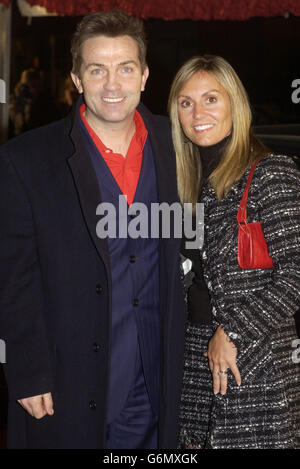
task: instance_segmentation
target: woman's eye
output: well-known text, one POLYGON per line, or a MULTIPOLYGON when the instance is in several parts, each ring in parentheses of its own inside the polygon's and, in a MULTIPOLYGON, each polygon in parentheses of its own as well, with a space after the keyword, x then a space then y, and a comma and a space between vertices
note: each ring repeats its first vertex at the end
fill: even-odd
POLYGON ((213 97, 210 97, 206 100, 210 103, 215 103, 217 100, 217 98, 212 96, 213 97))
POLYGON ((191 106, 191 102, 186 100, 182 101, 180 104, 183 108, 187 108, 191 106))

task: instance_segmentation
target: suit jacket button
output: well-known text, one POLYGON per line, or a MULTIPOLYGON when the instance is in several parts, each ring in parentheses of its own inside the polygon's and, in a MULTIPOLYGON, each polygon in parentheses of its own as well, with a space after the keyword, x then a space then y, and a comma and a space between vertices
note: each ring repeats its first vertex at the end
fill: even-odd
POLYGON ((91 410, 95 410, 96 408, 96 402, 93 400, 92 399, 89 403, 89 407, 91 410))
POLYGON ((101 285, 99 284, 96 285, 96 290, 97 294, 100 294, 101 293, 103 289, 101 285))
POLYGON ((132 255, 131 254, 129 258, 130 262, 131 263, 135 263, 136 261, 136 256, 132 255))
POLYGON ((96 353, 97 352, 100 350, 100 345, 98 343, 94 343, 93 345, 93 349, 96 353))
POLYGON ((139 300, 138 299, 134 299, 133 302, 133 306, 135 306, 135 307, 139 305, 139 300))

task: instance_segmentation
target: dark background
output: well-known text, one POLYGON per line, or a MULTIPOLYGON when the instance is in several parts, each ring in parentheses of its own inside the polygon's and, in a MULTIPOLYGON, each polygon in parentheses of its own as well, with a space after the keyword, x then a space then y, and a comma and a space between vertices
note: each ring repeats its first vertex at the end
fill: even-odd
MULTIPOLYGON (((300 77, 300 17, 255 18, 245 21, 202 21, 180 20, 176 21, 150 20, 145 22, 149 43, 148 60, 150 75, 142 100, 155 113, 166 114, 168 93, 173 76, 179 67, 191 56, 209 53, 222 56, 230 62, 238 73, 248 92, 253 110, 255 124, 271 124, 300 123, 300 104, 292 103, 291 96, 293 89, 291 85, 293 80, 300 77)), ((13 1, 12 13, 11 92, 18 81, 23 70, 32 67, 38 67, 43 73, 46 88, 55 101, 59 101, 63 79, 71 69, 70 38, 81 17, 52 17, 33 18, 31 26, 27 24, 27 19, 21 16, 13 1)), ((1 367, 0 368, 0 447, 4 447, 5 435, 7 394, 1 367)))
MULTIPOLYGON (((300 77, 300 17, 255 18, 244 21, 202 21, 180 20, 175 21, 149 20, 145 22, 148 38, 148 60, 150 75, 142 101, 156 113, 166 114, 167 101, 170 84, 178 68, 190 57, 209 53, 223 56, 235 68, 247 90, 253 107, 255 124, 295 123, 300 121, 300 104, 294 104, 291 99, 292 89, 291 84, 293 80, 300 77)), ((27 25, 27 19, 21 16, 15 2, 13 2, 12 19, 11 89, 16 85, 23 70, 36 65, 43 71, 46 86, 54 99, 58 100, 63 79, 71 69, 70 38, 81 17, 43 17, 32 18, 32 25, 27 25)))

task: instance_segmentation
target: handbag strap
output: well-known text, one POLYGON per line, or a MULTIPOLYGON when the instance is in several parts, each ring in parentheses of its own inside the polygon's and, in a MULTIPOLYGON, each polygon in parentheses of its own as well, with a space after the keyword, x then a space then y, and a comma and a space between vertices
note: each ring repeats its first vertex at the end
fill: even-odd
POLYGON ((242 223, 247 223, 247 206, 248 192, 256 166, 261 159, 262 159, 264 155, 262 155, 254 162, 251 168, 243 194, 239 207, 237 215, 237 220, 239 224, 242 223))

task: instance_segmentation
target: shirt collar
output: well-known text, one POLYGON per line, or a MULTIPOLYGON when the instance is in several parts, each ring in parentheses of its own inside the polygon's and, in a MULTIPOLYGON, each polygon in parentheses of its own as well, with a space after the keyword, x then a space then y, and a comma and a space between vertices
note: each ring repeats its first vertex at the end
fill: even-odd
MULTIPOLYGON (((147 138, 148 132, 141 116, 137 110, 135 110, 134 118, 135 128, 135 133, 130 143, 128 151, 134 146, 134 147, 138 146, 139 151, 143 151, 144 146, 147 138)), ((86 108, 86 104, 82 103, 80 107, 80 116, 82 121, 101 154, 114 154, 113 150, 109 148, 105 145, 94 131, 87 121, 84 115, 86 108)))

